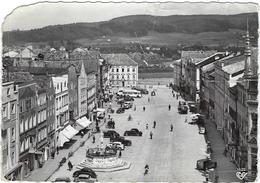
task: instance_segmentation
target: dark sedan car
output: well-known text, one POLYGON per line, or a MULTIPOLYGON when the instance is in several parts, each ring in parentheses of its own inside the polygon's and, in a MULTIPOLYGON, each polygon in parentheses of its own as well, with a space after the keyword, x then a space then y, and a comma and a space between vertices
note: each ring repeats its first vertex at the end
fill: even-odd
POLYGON ((104 138, 110 138, 120 136, 116 131, 112 130, 107 130, 109 131, 105 131, 104 134, 104 138))
POLYGON ((91 176, 91 178, 97 178, 97 176, 95 172, 90 168, 86 167, 83 168, 74 172, 73 175, 74 178, 79 176, 81 174, 86 174, 91 176))
POLYGON ((181 114, 187 114, 188 112, 188 107, 185 105, 183 105, 178 108, 178 112, 181 114))
POLYGON ((120 114, 125 112, 125 109, 123 108, 118 108, 116 111, 117 114, 120 114))
POLYGON ((131 146, 132 144, 133 143, 129 140, 125 139, 126 138, 119 136, 114 137, 110 138, 110 141, 113 142, 117 141, 120 142, 126 146, 131 146))
POLYGON ((135 128, 130 129, 132 130, 126 131, 124 132, 124 136, 142 136, 142 132, 135 128))

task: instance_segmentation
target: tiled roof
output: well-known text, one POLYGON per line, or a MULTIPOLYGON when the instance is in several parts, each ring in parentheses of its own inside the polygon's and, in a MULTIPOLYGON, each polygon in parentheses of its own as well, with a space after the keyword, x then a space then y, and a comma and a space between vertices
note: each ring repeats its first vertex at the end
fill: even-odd
POLYGON ((202 60, 203 59, 208 57, 216 53, 218 51, 214 50, 210 50, 212 51, 182 51, 181 54, 181 58, 184 60, 192 59, 190 60, 194 63, 196 63, 202 60))
POLYGON ((114 66, 138 66, 138 64, 126 54, 119 53, 117 54, 103 54, 101 55, 104 59, 108 61, 108 63, 114 66))
POLYGON ((224 71, 230 74, 233 74, 242 70, 244 70, 245 62, 243 59, 242 61, 233 63, 225 66, 223 67, 223 71, 224 71))

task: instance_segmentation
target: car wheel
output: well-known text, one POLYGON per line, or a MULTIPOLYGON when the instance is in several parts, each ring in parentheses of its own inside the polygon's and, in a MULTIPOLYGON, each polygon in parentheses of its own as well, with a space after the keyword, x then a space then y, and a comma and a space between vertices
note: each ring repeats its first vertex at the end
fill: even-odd
POLYGON ((139 133, 139 136, 142 136, 142 133, 139 133))

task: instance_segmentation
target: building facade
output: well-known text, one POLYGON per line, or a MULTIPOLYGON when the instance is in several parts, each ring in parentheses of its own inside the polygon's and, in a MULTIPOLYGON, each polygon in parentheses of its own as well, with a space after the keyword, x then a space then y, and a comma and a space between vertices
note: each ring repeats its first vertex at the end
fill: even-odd
POLYGON ((96 106, 96 77, 95 72, 91 72, 87 73, 87 84, 88 82, 87 87, 88 85, 87 90, 87 105, 88 113, 88 117, 92 122, 94 119, 92 111, 93 111, 93 110, 96 106))
POLYGON ((56 134, 55 132, 56 138, 55 146, 57 146, 58 137, 59 132, 66 127, 69 123, 69 106, 68 79, 68 74, 62 74, 64 75, 60 75, 53 77, 52 76, 53 85, 54 83, 55 95, 55 126, 56 134))
POLYGON ((87 115, 88 111, 88 105, 87 101, 88 97, 87 93, 88 87, 88 83, 87 76, 84 64, 84 62, 82 62, 81 65, 79 74, 78 79, 78 100, 79 118, 80 118, 86 115, 87 115))
POLYGON ((37 140, 37 118, 38 114, 37 95, 37 84, 35 83, 31 83, 27 84, 26 83, 22 84, 19 84, 18 93, 19 91, 19 126, 20 144, 19 161, 23 163, 23 176, 26 176, 37 167, 38 160, 37 145, 36 146, 37 140))
POLYGON ((2 131, 1 135, 2 139, 2 175, 8 180, 22 180, 22 165, 19 161, 19 143, 20 145, 19 136, 19 126, 18 103, 18 89, 14 82, 3 82, 2 85, 2 131))
POLYGON ((129 87, 136 86, 138 83, 138 64, 133 60, 126 54, 102 54, 102 56, 111 66, 108 73, 109 77, 109 82, 112 87, 129 87))

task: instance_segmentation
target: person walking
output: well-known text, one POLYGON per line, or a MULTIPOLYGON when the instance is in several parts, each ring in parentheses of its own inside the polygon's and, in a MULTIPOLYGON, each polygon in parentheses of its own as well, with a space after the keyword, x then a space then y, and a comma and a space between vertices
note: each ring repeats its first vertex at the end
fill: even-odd
POLYGON ((154 121, 153 124, 153 128, 157 127, 156 126, 156 121, 154 121))
POLYGON ((146 130, 148 130, 148 122, 146 125, 146 130))
POLYGON ((118 157, 121 158, 122 154, 121 150, 119 150, 119 154, 118 157))
POLYGON ((185 123, 187 123, 188 122, 187 117, 186 115, 185 119, 185 123))
POLYGON ((171 108, 171 105, 169 104, 168 109, 170 112, 171 108))
POLYGON ((93 135, 93 141, 92 141, 94 145, 95 141, 95 135, 93 135))
POLYGON ((173 130, 173 125, 171 124, 170 129, 171 133, 173 130))
POLYGON ((143 110, 145 113, 145 107, 143 105, 143 110))
POLYGON ((150 102, 150 97, 148 97, 148 102, 150 102))
POLYGON ((68 168, 70 172, 73 168, 73 166, 71 162, 69 160, 68 163, 68 168))
POLYGON ((153 135, 152 130, 150 133, 150 139, 152 139, 153 135))

